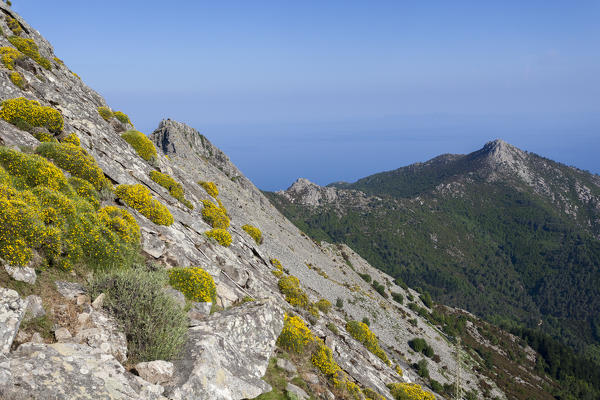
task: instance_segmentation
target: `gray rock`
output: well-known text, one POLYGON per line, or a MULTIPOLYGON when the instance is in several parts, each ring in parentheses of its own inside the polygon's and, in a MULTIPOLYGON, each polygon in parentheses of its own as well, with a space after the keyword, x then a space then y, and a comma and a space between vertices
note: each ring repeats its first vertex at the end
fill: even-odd
POLYGON ((44 343, 44 341, 42 337, 39 332, 34 332, 30 340, 31 343, 44 343))
POLYGON ((189 337, 180 359, 175 362, 175 383, 166 389, 169 398, 176 400, 193 398, 198 400, 205 399, 234 399, 253 398, 272 389, 262 378, 267 370, 269 360, 275 348, 275 342, 283 327, 283 311, 271 301, 255 301, 212 315, 189 330, 189 337))
POLYGON ((209 315, 212 307, 212 302, 194 302, 188 312, 188 317, 192 320, 201 320, 209 315))
POLYGON ((312 373, 307 373, 303 375, 304 380, 309 383, 315 385, 319 384, 319 379, 317 375, 312 373))
POLYGON ((0 355, 9 352, 14 339, 17 334, 22 319, 25 314, 28 302, 20 298, 19 294, 15 291, 10 289, 0 288, 0 355))
POLYGON ((85 344, 93 348, 98 349, 104 353, 110 354, 123 364, 127 359, 127 343, 125 334, 120 328, 116 320, 103 310, 95 310, 91 308, 89 313, 83 313, 78 316, 78 323, 77 332, 74 338, 74 342, 85 344))
POLYGON ((144 362, 136 364, 135 367, 140 377, 149 382, 155 384, 159 384, 164 383, 170 380, 173 376, 174 371, 174 367, 172 363, 167 361, 159 360, 148 362, 144 362))
POLYGON ((161 399, 162 387, 151 384, 127 372, 123 366, 110 355, 84 345, 71 343, 38 344, 26 343, 9 355, 7 361, 0 363, 0 398, 29 399, 93 399, 154 400, 161 399))
POLYGON ((291 383, 288 383, 286 387, 286 391, 288 394, 289 398, 294 398, 300 400, 308 400, 309 396, 304 390, 297 386, 291 383), (291 397, 294 396, 296 397, 291 397))
POLYGON ((7 264, 4 267, 6 271, 13 279, 31 284, 35 284, 37 276, 35 271, 33 268, 29 267, 12 266, 7 264))
POLYGON ((59 342, 65 342, 69 341, 72 337, 71 333, 70 332, 67 328, 63 327, 56 329, 56 331, 54 332, 56 340, 59 342))
POLYGON ((179 291, 171 287, 164 288, 164 292, 175 300, 177 304, 178 304, 182 307, 185 307, 186 303, 185 296, 179 291))
POLYGON ((278 358, 276 362, 277 367, 289 373, 290 374, 295 374, 297 373, 297 369, 295 365, 293 363, 286 359, 278 358))
POLYGON ((70 300, 75 300, 81 295, 85 295, 85 290, 82 284, 72 282, 60 281, 56 281, 55 284, 59 293, 64 297, 70 300))
POLYGON ((23 320, 29 320, 41 317, 46 315, 46 311, 45 311, 41 297, 35 295, 31 295, 26 298, 28 304, 26 310, 26 314, 23 320))
POLYGON ((98 310, 102 308, 104 301, 106 296, 105 293, 101 293, 101 294, 97 296, 97 298, 93 301, 91 305, 94 309, 98 310))

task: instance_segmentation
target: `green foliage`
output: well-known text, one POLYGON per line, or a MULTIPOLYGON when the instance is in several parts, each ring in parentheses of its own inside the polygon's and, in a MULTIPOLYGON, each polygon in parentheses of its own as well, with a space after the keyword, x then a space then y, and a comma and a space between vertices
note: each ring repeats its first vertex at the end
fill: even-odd
POLYGON ((385 290, 385 286, 379 283, 378 281, 374 280, 373 281, 372 286, 379 294, 385 298, 388 298, 388 295, 386 291, 385 290))
POLYGON ((192 204, 184 197, 184 190, 181 184, 169 175, 154 170, 150 172, 150 178, 155 182, 167 189, 172 196, 183 204, 190 209, 194 208, 192 204))
POLYGON ((110 187, 110 183, 105 177, 103 172, 97 164, 94 158, 87 153, 82 147, 73 144, 67 143, 48 142, 50 143, 43 143, 36 148, 36 153, 52 161, 59 167, 73 175, 89 182, 98 190, 110 187))
POLYGON ((93 185, 87 181, 73 176, 68 179, 68 182, 75 191, 78 196, 86 200, 91 204, 97 209, 100 205, 100 196, 99 192, 95 189, 93 185))
POLYGON ((368 327, 370 327, 370 322, 369 318, 365 317, 363 317, 362 322, 364 324, 368 327))
POLYGON ((435 396, 433 394, 422 389, 420 385, 413 383, 391 383, 387 385, 394 399, 399 400, 435 400, 435 396))
POLYGON ((429 378, 429 374, 427 361, 424 359, 422 359, 417 363, 412 366, 415 367, 417 371, 417 374, 423 378, 429 378))
POLYGON ((422 293, 419 297, 426 307, 431 308, 432 308, 433 305, 433 301, 429 293, 427 292, 422 293))
POLYGON ((230 224, 230 220, 227 214, 225 209, 216 205, 212 202, 208 200, 202 200, 204 207, 202 211, 202 217, 208 224, 214 228, 222 229, 226 229, 230 224))
POLYGON ((9 42, 15 46, 20 52, 36 61, 39 65, 48 70, 52 69, 52 65, 50 61, 39 54, 39 49, 36 43, 32 39, 28 39, 17 36, 12 36, 8 38, 9 42))
POLYGON ((252 237, 256 243, 257 244, 262 244, 262 232, 257 228, 251 225, 247 224, 246 224, 242 226, 242 229, 252 237))
POLYGON ((114 112, 113 116, 122 123, 125 124, 131 124, 131 122, 128 116, 124 113, 120 111, 115 111, 117 112, 114 112))
POLYGON ((27 154, 4 147, 0 147, 0 165, 11 175, 19 179, 22 184, 29 187, 34 187, 42 185, 53 189, 62 190, 67 190, 68 185, 67 180, 62 171, 49 161, 40 156, 27 154))
POLYGON ((205 232, 206 236, 217 241, 219 244, 225 247, 229 247, 230 246, 232 242, 232 238, 229 232, 228 232, 224 229, 219 228, 215 228, 205 232))
POLYGON ((199 181, 198 184, 203 187, 210 196, 216 199, 218 197, 219 193, 218 189, 215 184, 214 182, 199 181))
POLYGON ((300 353, 304 350, 305 346, 312 342, 314 339, 311 332, 300 318, 296 316, 290 316, 286 313, 284 320, 284 326, 282 331, 277 340, 277 345, 286 350, 291 352, 300 353))
POLYGON ((343 301, 343 299, 339 298, 337 298, 336 301, 336 306, 338 309, 342 309, 344 304, 343 301))
POLYGON ((395 292, 391 292, 391 293, 393 300, 400 304, 403 304, 403 297, 401 293, 395 292))
POLYGON ((330 302, 328 300, 324 299, 319 299, 315 304, 315 305, 319 310, 325 314, 326 314, 331 310, 332 306, 330 302))
POLYGON ((427 343, 425 339, 420 338, 411 339, 408 343, 411 348, 418 353, 421 353, 430 358, 434 356, 434 351, 432 347, 427 343))
POLYGON ((371 284, 372 278, 368 273, 358 273, 358 275, 366 282, 371 284))
POLYGON ((380 346, 377 338, 374 333, 371 332, 368 326, 364 323, 352 320, 347 322, 346 329, 351 336, 355 339, 361 343, 370 351, 385 362, 386 364, 390 365, 391 363, 383 350, 380 346))
POLYGON ((198 267, 188 267, 186 268, 173 268, 168 271, 169 277, 169 282, 172 287, 182 292, 188 300, 196 302, 215 302, 216 296, 216 287, 212 276, 202 269, 198 267))
POLYGON ((104 305, 119 321, 127 336, 128 354, 128 361, 132 363, 144 361, 173 359, 178 355, 186 339, 187 329, 187 319, 185 313, 179 305, 168 295, 163 290, 167 280, 163 271, 151 272, 139 268, 116 272, 96 278, 90 285, 90 293, 94 297, 101 293, 106 293, 104 305))
POLYGON ((21 128, 24 124, 25 127, 40 127, 45 128, 54 133, 58 133, 62 131, 64 125, 63 118, 60 112, 50 107, 41 106, 39 102, 33 100, 29 100, 23 97, 9 99, 2 102, 0 113, 0 117, 8 122, 21 128))
POLYGON ((155 199, 152 196, 149 190, 145 187, 139 184, 133 185, 119 185, 115 191, 116 195, 126 204, 139 212, 157 225, 164 225, 168 226, 172 224, 174 220, 171 214, 167 208, 155 199))
POLYGON ((331 332, 337 335, 339 334, 339 331, 336 325, 330 322, 326 325, 331 332))
POLYGON ((25 57, 25 55, 16 49, 12 47, 5 46, 0 48, 0 59, 5 67, 10 70, 14 70, 16 61, 25 57))
POLYGON ((27 83, 25 79, 21 73, 14 71, 9 74, 11 82, 21 89, 23 90, 27 87, 27 83))
POLYGON ((99 114, 105 121, 109 121, 112 117, 113 119, 114 114, 110 108, 105 106, 102 106, 97 108, 99 114))
POLYGON ((307 294, 304 291, 300 286, 299 278, 289 275, 279 279, 278 284, 279 289, 284 296, 287 302, 293 306, 308 309, 310 305, 307 294))
POLYGON ((23 31, 23 30, 19 22, 14 18, 7 15, 6 14, 5 19, 9 28, 13 33, 14 35, 19 36, 23 31))
POLYGON ((120 135, 124 140, 132 146, 139 156, 143 158, 146 161, 153 162, 157 156, 157 152, 156 148, 150 139, 142 133, 138 131, 134 130, 130 130, 120 135))
POLYGON ((80 140, 78 136, 74 133, 72 133, 61 139, 61 143, 70 144, 77 146, 80 146, 80 140))

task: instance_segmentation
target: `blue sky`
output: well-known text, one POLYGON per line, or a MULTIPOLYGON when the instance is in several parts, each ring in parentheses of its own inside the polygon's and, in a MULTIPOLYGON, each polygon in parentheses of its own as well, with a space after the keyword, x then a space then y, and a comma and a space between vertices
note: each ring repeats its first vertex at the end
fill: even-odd
POLYGON ((596 173, 600 172, 600 20, 600 1, 378 1, 112 1, 36 1, 14 0, 13 8, 53 44, 57 55, 90 86, 102 94, 113 108, 128 113, 138 129, 150 134, 162 118, 172 118, 192 125, 222 149, 260 189, 275 190, 285 188, 299 176, 324 184, 340 180, 352 181, 375 172, 392 169, 446 153, 466 153, 480 148, 485 142, 499 137, 521 148, 596 173))

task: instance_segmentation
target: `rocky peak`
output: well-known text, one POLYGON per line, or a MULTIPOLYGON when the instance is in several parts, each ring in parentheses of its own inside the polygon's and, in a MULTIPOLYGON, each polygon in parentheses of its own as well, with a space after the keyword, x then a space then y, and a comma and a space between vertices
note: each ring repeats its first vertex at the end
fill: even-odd
POLYGON ((299 203, 305 205, 316 206, 335 201, 338 197, 338 190, 332 187, 322 187, 312 182, 305 178, 298 178, 287 190, 277 192, 293 203, 299 203))

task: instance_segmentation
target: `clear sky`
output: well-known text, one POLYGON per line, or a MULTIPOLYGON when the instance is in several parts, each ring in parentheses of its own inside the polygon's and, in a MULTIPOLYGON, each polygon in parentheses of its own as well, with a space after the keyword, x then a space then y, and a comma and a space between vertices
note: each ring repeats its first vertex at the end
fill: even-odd
POLYGON ((13 8, 53 44, 57 55, 90 86, 102 94, 113 108, 128 113, 138 129, 150 134, 162 118, 173 118, 195 127, 223 150, 260 189, 275 190, 285 188, 300 176, 324 184, 339 180, 352 181, 363 176, 425 160, 443 153, 465 153, 479 149, 486 141, 501 138, 521 148, 599 174, 600 167, 600 0, 438 1, 156 1, 72 0, 39 1, 13 0, 13 8))

